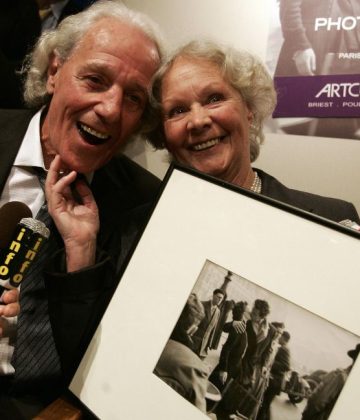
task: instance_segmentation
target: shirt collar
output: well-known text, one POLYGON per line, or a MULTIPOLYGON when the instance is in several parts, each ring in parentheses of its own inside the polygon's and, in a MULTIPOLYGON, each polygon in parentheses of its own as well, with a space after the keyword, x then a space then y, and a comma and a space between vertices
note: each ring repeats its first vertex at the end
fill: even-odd
MULTIPOLYGON (((42 150, 40 136, 40 122, 42 110, 40 110, 33 116, 30 122, 22 143, 19 150, 16 158, 14 162, 14 166, 29 167, 38 167, 42 168, 47 171, 45 167, 42 150)), ((87 180, 90 184, 93 178, 94 172, 90 172, 84 175, 87 180)))
POLYGON ((41 111, 38 111, 32 118, 30 122, 19 150, 16 158, 14 162, 14 166, 33 167, 40 167, 45 169, 42 150, 40 139, 40 123, 41 111))

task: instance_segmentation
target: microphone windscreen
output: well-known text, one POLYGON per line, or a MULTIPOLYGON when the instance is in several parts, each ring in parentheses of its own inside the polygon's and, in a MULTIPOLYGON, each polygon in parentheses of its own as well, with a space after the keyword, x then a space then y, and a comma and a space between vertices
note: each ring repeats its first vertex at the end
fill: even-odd
POLYGON ((25 204, 21 202, 16 201, 12 201, 7 203, 0 208, 0 250, 6 247, 10 241, 18 223, 19 223, 21 219, 26 218, 32 217, 32 213, 29 207, 25 204))

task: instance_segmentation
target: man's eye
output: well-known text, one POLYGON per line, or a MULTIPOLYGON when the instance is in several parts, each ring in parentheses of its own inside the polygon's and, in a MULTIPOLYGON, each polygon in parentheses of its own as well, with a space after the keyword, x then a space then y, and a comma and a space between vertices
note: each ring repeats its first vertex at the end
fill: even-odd
POLYGON ((134 93, 129 93, 125 95, 125 100, 128 105, 131 109, 132 110, 137 110, 144 107, 145 105, 145 101, 144 97, 138 94, 134 93))
POLYGON ((95 75, 88 75, 87 78, 89 81, 95 84, 101 84, 102 82, 102 80, 99 76, 95 75))
POLYGON ((89 74, 77 78, 85 82, 89 85, 89 87, 98 89, 102 87, 105 83, 103 79, 99 76, 94 74, 89 74))
POLYGON ((217 94, 213 94, 209 96, 207 102, 210 104, 219 102, 223 100, 224 98, 225 97, 221 94, 215 93, 217 94))

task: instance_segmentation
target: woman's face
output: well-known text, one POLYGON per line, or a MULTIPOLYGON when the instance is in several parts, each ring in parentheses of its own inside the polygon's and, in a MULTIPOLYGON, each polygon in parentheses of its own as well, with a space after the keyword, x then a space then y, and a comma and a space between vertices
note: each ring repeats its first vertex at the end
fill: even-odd
POLYGON ((167 148, 177 161, 201 171, 239 185, 244 185, 250 170, 249 126, 252 120, 252 114, 237 91, 224 79, 217 65, 203 59, 194 59, 179 57, 175 62, 163 79, 161 100, 163 112, 163 122, 167 148))

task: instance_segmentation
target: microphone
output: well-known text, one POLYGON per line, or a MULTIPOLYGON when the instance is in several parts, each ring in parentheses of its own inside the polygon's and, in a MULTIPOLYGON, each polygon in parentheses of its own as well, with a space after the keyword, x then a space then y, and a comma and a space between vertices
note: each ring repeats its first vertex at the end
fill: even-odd
POLYGON ((50 232, 43 222, 32 218, 30 209, 25 204, 13 201, 6 204, 0 208, 0 297, 5 290, 17 288, 23 280, 28 269, 37 256, 43 245, 49 237, 50 232))
POLYGON ((12 201, 7 203, 0 208, 0 250, 6 247, 10 241, 17 224, 19 223, 22 218, 32 217, 32 213, 28 206, 21 202, 16 201, 12 201))

